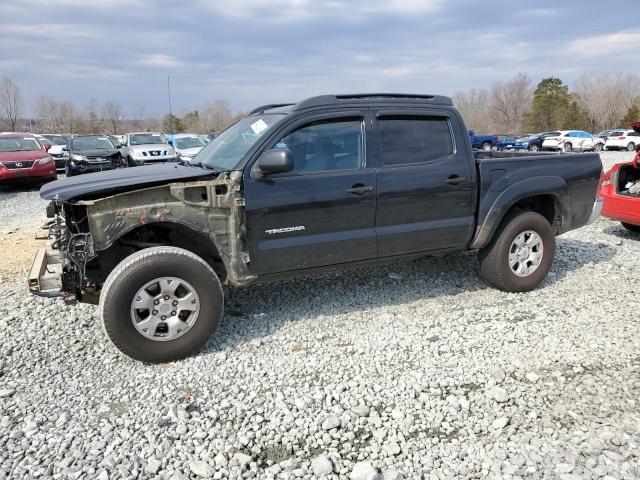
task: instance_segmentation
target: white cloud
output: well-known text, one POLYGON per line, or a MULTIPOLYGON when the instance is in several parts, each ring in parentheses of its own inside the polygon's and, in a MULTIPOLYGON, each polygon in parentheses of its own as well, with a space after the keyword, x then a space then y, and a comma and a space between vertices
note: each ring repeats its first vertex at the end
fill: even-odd
POLYGON ((621 31, 615 33, 595 36, 578 38, 570 42, 564 50, 566 53, 585 56, 600 55, 608 53, 615 49, 617 51, 623 48, 628 48, 627 54, 635 52, 638 52, 638 44, 640 44, 640 31, 621 31))
POLYGON ((403 16, 430 12, 437 9, 444 4, 444 0, 370 0, 366 2, 357 3, 340 0, 315 1, 309 0, 235 0, 231 2, 220 2, 206 3, 220 15, 232 17, 253 17, 281 21, 302 20, 320 17, 335 17, 345 21, 358 20, 363 16, 376 15, 388 15, 403 16))
POLYGON ((143 56, 140 62, 142 65, 159 68, 177 68, 182 67, 183 63, 172 56, 164 54, 152 54, 143 56))

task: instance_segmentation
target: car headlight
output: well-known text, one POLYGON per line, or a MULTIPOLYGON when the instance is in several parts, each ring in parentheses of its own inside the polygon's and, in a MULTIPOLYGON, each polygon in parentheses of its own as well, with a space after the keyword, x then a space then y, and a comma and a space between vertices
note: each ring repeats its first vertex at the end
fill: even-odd
POLYGON ((132 157, 137 160, 141 160, 144 158, 143 153, 142 151, 132 151, 132 157))
POLYGON ((77 162, 86 162, 87 160, 87 158, 85 156, 76 154, 71 154, 70 157, 71 160, 77 162))
POLYGON ((42 158, 36 161, 36 165, 45 165, 53 161, 51 157, 45 157, 47 158, 42 158))

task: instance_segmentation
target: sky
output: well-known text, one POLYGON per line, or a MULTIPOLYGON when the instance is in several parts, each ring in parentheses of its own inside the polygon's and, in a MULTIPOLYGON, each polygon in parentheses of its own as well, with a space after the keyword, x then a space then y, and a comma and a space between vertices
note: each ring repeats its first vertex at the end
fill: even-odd
POLYGON ((177 113, 219 99, 227 99, 235 111, 265 103, 293 102, 315 94, 381 92, 445 94, 476 87, 486 87, 525 72, 536 82, 546 76, 557 76, 570 83, 584 73, 640 73, 640 0, 619 0, 610 8, 600 0, 371 0, 359 2, 332 0, 6 0, 0 11, 0 76, 15 80, 31 108, 40 93, 83 105, 90 99, 119 101, 130 116, 143 104, 147 113, 160 114, 167 110, 167 75, 171 78, 172 103, 177 113))

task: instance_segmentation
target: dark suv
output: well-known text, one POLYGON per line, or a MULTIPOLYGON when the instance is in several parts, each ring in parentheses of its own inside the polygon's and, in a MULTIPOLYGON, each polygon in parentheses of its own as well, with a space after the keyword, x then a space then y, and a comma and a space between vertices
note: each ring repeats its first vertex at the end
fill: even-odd
POLYGON ((75 135, 69 141, 69 146, 65 148, 69 155, 66 161, 65 171, 67 176, 72 176, 85 173, 97 172, 116 168, 124 166, 120 152, 112 143, 107 136, 101 135, 75 135))

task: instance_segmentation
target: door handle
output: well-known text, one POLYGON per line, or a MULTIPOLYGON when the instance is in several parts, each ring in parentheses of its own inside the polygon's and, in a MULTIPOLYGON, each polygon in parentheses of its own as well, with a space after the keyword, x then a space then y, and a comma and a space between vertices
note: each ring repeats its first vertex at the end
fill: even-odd
POLYGON ((370 186, 366 186, 362 184, 355 184, 350 188, 346 190, 347 192, 352 193, 356 195, 363 195, 374 190, 374 188, 370 186))
POLYGON ((462 183, 467 180, 466 179, 465 177, 461 177, 457 175, 450 175, 444 182, 450 184, 448 185, 456 186, 461 183, 462 183))

